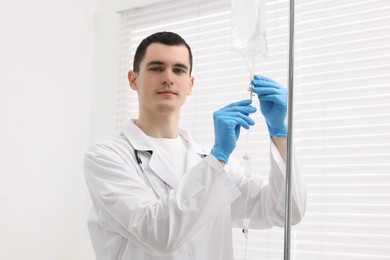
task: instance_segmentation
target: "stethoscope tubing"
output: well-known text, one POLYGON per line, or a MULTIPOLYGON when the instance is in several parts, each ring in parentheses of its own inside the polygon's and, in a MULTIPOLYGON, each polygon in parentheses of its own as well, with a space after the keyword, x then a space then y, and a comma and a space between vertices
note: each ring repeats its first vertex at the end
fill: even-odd
MULTIPOLYGON (((134 150, 134 154, 137 162, 140 168, 144 178, 147 182, 149 186, 153 191, 157 197, 157 198, 161 198, 160 197, 158 193, 154 187, 152 183, 146 174, 146 173, 142 165, 142 161, 139 155, 139 151, 135 149, 134 150)), ((151 151, 146 151, 152 155, 153 152, 151 151)), ((165 185, 167 185, 166 182, 165 185)))

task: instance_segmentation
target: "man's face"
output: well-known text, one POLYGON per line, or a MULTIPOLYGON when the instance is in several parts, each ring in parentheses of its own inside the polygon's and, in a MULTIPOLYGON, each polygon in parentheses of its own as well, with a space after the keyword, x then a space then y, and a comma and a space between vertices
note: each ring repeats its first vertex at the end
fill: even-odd
POLYGON ((144 112, 162 112, 164 113, 179 112, 181 107, 192 90, 194 78, 189 75, 190 68, 189 55, 187 48, 183 45, 175 46, 170 46, 158 43, 153 43, 148 46, 144 57, 140 64, 140 69, 138 73, 129 71, 129 80, 132 88, 138 92, 138 96, 140 107, 144 112))

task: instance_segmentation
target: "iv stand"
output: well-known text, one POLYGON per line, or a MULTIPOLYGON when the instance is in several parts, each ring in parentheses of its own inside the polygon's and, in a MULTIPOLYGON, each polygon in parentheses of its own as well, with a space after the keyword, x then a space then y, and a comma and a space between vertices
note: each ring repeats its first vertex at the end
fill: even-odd
POLYGON ((294 0, 290 0, 289 15, 289 60, 288 83, 288 123, 287 142, 286 165, 286 175, 285 198, 285 212, 284 235, 284 260, 290 260, 290 243, 291 235, 290 237, 291 229, 291 168, 292 133, 293 117, 293 90, 294 68, 294 0))

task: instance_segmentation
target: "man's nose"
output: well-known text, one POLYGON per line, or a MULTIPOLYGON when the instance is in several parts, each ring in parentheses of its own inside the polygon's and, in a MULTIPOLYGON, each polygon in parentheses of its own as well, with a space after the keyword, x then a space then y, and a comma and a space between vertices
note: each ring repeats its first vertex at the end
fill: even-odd
POLYGON ((173 76, 174 76, 172 71, 170 70, 165 70, 163 74, 162 73, 161 84, 164 85, 173 85, 173 76))

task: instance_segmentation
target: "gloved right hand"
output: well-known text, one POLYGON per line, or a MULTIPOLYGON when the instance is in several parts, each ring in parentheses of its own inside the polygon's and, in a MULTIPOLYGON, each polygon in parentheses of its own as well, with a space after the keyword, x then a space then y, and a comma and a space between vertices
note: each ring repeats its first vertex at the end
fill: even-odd
POLYGON ((239 137, 240 131, 241 126, 248 129, 256 123, 249 116, 249 114, 256 112, 256 108, 250 105, 252 101, 250 100, 243 100, 236 102, 232 103, 225 107, 213 113, 214 124, 215 142, 211 154, 219 160, 221 160, 227 163, 231 153, 232 153, 236 146, 237 141, 239 137))

